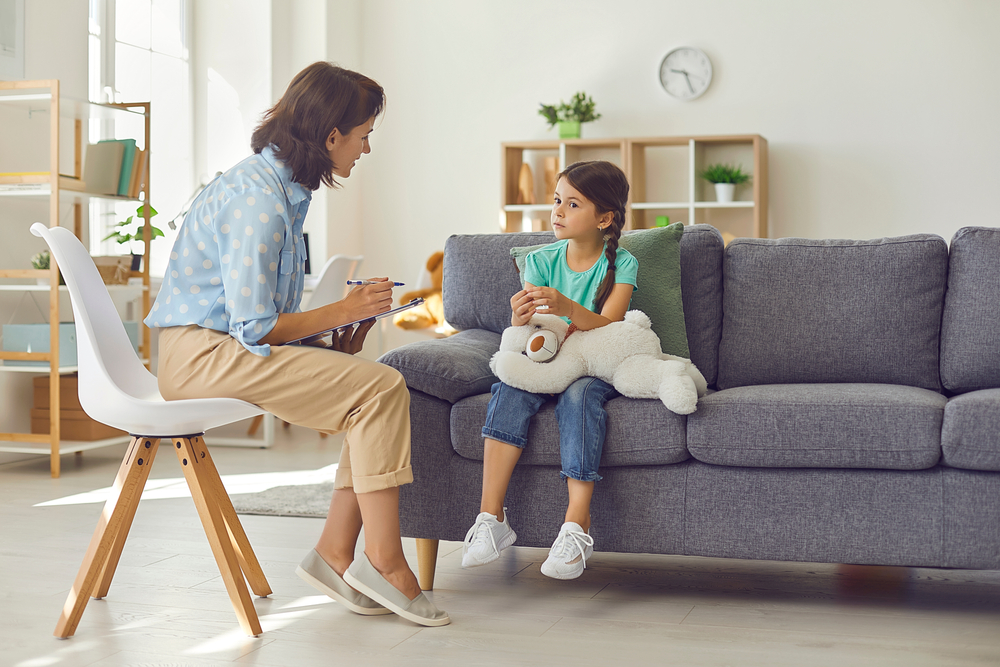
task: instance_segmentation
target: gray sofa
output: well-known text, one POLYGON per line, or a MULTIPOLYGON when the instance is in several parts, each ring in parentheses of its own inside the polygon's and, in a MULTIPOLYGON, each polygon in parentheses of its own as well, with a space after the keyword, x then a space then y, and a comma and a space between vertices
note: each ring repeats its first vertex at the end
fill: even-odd
MULTIPOLYGON (((708 380, 710 392, 687 418, 667 411, 659 401, 616 398, 608 403, 608 432, 592 512, 596 551, 821 562, 982 569, 1000 569, 1000 229, 972 227, 959 230, 949 247, 939 236, 919 235, 863 241, 789 239, 771 240, 737 239, 726 248, 714 227, 687 226, 680 244, 684 315, 691 357, 708 380)), ((413 484, 401 488, 402 534, 418 539, 422 585, 432 586, 437 539, 462 541, 479 511, 483 446, 481 431, 493 376, 487 365, 509 320, 509 298, 520 286, 508 249, 553 240, 549 233, 452 236, 445 246, 443 293, 446 319, 461 332, 447 339, 415 343, 393 350, 380 359, 403 373, 411 392, 413 484)), ((567 495, 559 476, 558 430, 551 402, 536 416, 506 499, 518 546, 549 547, 562 522, 567 495)))

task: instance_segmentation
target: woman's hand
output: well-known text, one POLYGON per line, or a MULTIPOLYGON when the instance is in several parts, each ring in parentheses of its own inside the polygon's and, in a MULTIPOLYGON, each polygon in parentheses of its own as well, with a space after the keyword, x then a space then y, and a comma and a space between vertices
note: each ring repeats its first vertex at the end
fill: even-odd
POLYGON ((527 324, 532 316, 535 312, 535 308, 532 299, 526 290, 521 290, 513 295, 510 301, 512 313, 511 322, 511 326, 521 326, 527 324))
POLYGON ((549 287, 533 287, 527 291, 527 295, 532 301, 534 309, 543 313, 572 318, 574 310, 575 302, 562 294, 556 289, 549 287))
POLYGON ((374 318, 362 322, 356 327, 347 327, 343 329, 333 331, 331 343, 328 349, 352 355, 361 351, 367 334, 376 322, 374 318))
POLYGON ((349 316, 348 321, 352 321, 366 319, 390 310, 392 306, 392 291, 394 284, 385 277, 366 279, 374 282, 374 284, 356 286, 349 292, 342 302, 349 316))

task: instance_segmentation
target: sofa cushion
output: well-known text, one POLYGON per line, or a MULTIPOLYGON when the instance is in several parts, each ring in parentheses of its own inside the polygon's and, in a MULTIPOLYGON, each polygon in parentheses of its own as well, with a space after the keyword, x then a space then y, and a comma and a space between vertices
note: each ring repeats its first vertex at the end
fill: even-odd
MULTIPOLYGON (((661 349, 664 353, 689 358, 689 350, 685 327, 682 294, 680 257, 679 245, 684 231, 684 223, 675 223, 669 226, 624 233, 620 240, 620 247, 634 255, 639 264, 636 278, 637 288, 632 297, 630 309, 642 310, 650 319, 653 330, 660 339, 661 349)), ((525 259, 528 253, 545 245, 511 248, 510 253, 518 267, 520 283, 523 287, 525 259)))
POLYGON ((940 374, 944 388, 956 393, 1000 387, 1000 329, 997 325, 997 315, 1000 311, 1000 229, 980 227, 964 227, 957 232, 951 242, 947 285, 942 326, 940 374))
POLYGON ((411 343, 392 350, 377 360, 396 369, 404 376, 408 387, 453 403, 466 397, 489 391, 492 384, 498 381, 489 368, 489 361, 499 348, 500 334, 482 330, 470 330, 457 333, 449 338, 411 343))
MULTIPOLYGON (((489 235, 454 235, 446 241, 443 285, 445 320, 458 329, 480 328, 500 333, 510 324, 510 297, 521 288, 517 270, 508 253, 512 247, 545 245, 556 240, 550 232, 533 232, 489 235)), ((689 356, 712 386, 716 381, 718 362, 718 348, 722 326, 722 261, 724 245, 719 231, 708 225, 686 226, 680 242, 681 292, 689 356)), ((640 232, 629 231, 625 236, 640 232)))
POLYGON ((442 290, 445 320, 458 330, 479 329, 500 333, 509 326, 511 316, 510 297, 521 288, 516 267, 509 254, 511 247, 552 243, 556 239, 550 231, 525 233, 454 235, 447 239, 444 251, 442 290))
POLYGON ((710 394, 700 400, 697 411, 688 417, 688 448, 693 458, 709 464, 745 467, 863 468, 908 470, 923 469, 936 465, 940 458, 941 426, 947 398, 929 390, 898 385, 858 384, 827 384, 795 385, 785 384, 734 388, 710 394))
MULTIPOLYGON (((620 397, 609 400, 606 406, 608 412, 607 431, 600 466, 662 465, 676 463, 689 458, 685 443, 685 418, 668 411, 659 400, 634 399, 620 397)), ((490 397, 488 393, 461 400, 453 406, 451 414, 451 438, 454 449, 461 457, 483 461, 484 438, 481 433, 490 397)), ((519 465, 560 466, 559 431, 555 411, 555 400, 543 405, 530 424, 527 444, 519 460, 519 465)))
POLYGON ((986 389, 965 394, 950 399, 945 410, 942 432, 942 444, 943 462, 950 467, 984 471, 1000 471, 1000 389, 986 389))
POLYGON ((722 389, 749 385, 836 382, 901 384, 940 391, 938 353, 948 258, 946 242, 936 235, 923 234, 865 241, 792 239, 735 239, 726 249, 724 263, 723 331, 720 346, 718 387, 722 389))

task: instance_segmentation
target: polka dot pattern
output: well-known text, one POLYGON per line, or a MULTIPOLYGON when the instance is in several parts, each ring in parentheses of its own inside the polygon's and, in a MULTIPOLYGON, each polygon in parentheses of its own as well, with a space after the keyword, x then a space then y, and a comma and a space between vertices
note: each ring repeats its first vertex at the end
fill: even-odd
POLYGON ((302 222, 311 202, 311 192, 291 181, 291 170, 275 157, 270 147, 261 153, 241 162, 211 183, 196 199, 171 252, 166 273, 168 277, 145 322, 151 326, 180 326, 194 324, 228 333, 256 354, 268 354, 268 348, 259 344, 260 338, 272 329, 279 313, 297 312, 302 291, 305 250, 302 238, 302 222))

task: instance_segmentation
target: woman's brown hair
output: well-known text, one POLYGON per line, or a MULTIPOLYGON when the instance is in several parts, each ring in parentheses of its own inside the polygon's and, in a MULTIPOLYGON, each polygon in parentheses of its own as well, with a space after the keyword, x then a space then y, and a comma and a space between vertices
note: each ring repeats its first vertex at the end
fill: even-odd
POLYGON ((359 125, 380 114, 384 107, 385 97, 382 87, 370 78, 327 62, 320 61, 309 65, 295 76, 278 102, 264 114, 251 139, 253 152, 258 153, 273 143, 276 156, 291 168, 294 181, 311 190, 317 190, 321 182, 331 188, 339 185, 333 178, 334 165, 326 148, 326 140, 336 127, 345 136, 359 125))
POLYGON ((599 216, 612 211, 613 215, 612 223, 605 229, 605 253, 608 264, 607 272, 596 294, 593 311, 600 313, 615 284, 616 260, 619 241, 625 222, 625 209, 628 199, 630 186, 624 173, 618 166, 606 161, 580 161, 570 165, 557 177, 566 179, 572 187, 594 204, 599 216))

